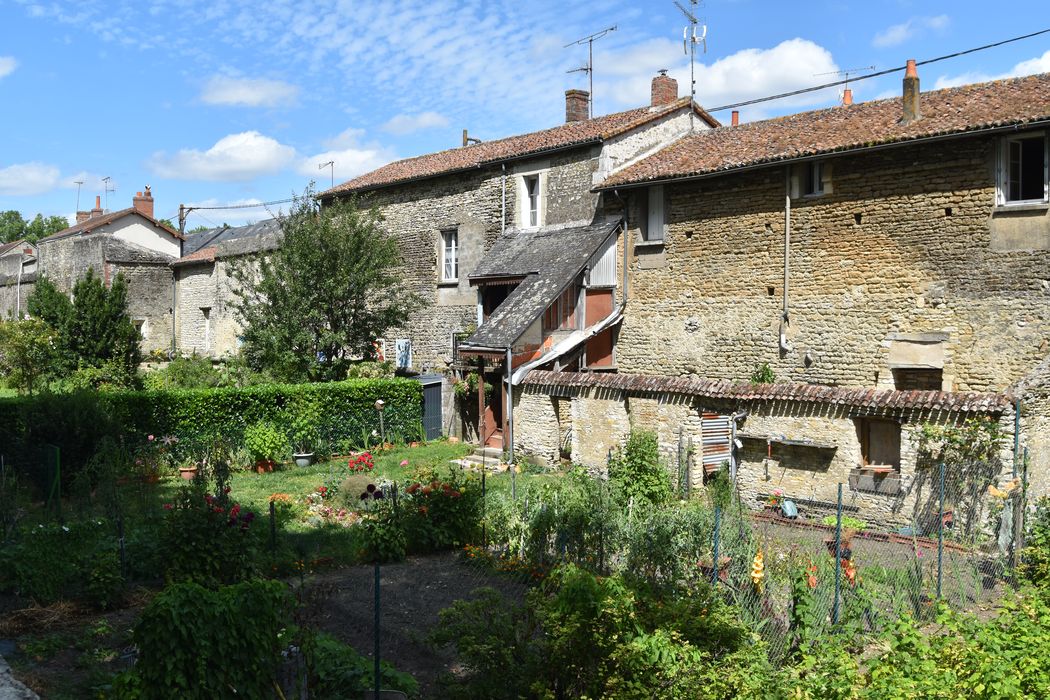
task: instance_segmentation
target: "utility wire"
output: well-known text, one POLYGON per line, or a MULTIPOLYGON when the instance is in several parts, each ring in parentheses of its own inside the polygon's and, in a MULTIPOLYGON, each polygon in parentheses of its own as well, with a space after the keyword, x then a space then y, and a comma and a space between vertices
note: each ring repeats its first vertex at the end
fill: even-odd
POLYGON ((256 208, 269 206, 279 204, 295 202, 294 198, 270 201, 251 204, 230 205, 220 206, 189 206, 186 208, 194 211, 207 210, 226 210, 233 209, 256 208))
MULTIPOLYGON (((825 89, 897 72, 906 69, 904 65, 869 74, 861 75, 846 79, 760 98, 704 109, 708 112, 716 112, 775 100, 825 89)), ((1050 33, 1050 28, 1000 41, 917 62, 917 66, 929 64, 992 48, 1041 35, 1050 33)))

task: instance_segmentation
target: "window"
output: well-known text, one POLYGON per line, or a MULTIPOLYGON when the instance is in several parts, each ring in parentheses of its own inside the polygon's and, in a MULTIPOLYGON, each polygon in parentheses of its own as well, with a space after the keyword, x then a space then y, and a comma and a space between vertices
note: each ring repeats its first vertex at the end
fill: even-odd
POLYGON ((524 225, 528 227, 536 227, 540 226, 540 175, 524 176, 525 200, 525 205, 523 221, 524 225))
POLYGON ((666 201, 663 186, 655 185, 648 188, 647 192, 640 198, 640 210, 639 215, 643 241, 648 242, 660 242, 664 240, 666 220, 666 201))
POLYGON ((560 330, 571 330, 577 327, 576 309, 579 291, 577 284, 572 284, 548 307, 544 315, 543 324, 543 330, 547 331, 560 330))
POLYGON ((1045 134, 1036 134, 1005 139, 1000 170, 1000 203, 1007 204, 1015 203, 1048 202, 1047 149, 1047 138, 1045 134))
POLYGON ((803 165, 803 196, 816 196, 824 194, 824 165, 823 161, 814 161, 803 165))
POLYGON ((211 307, 201 307, 200 310, 203 317, 203 349, 206 351, 210 350, 211 346, 211 328, 210 317, 211 307))
POLYGON ((441 278, 442 282, 453 282, 458 280, 458 231, 454 230, 441 231, 442 245, 442 267, 441 278))
POLYGON ((134 326, 138 332, 140 340, 145 339, 146 333, 145 319, 134 319, 132 322, 134 326))
POLYGON ((861 418, 859 425, 863 463, 864 467, 870 468, 889 467, 895 470, 900 470, 901 438, 901 426, 899 422, 892 420, 869 418, 861 418))
POLYGON ((933 390, 938 391, 942 390, 943 376, 943 369, 917 368, 892 368, 895 390, 933 390))

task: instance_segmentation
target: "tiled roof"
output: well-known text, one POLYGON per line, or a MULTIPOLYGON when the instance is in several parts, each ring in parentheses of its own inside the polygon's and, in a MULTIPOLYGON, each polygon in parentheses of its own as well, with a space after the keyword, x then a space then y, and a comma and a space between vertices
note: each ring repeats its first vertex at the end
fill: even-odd
POLYGON ((221 243, 237 239, 260 236, 275 233, 279 228, 277 220, 272 218, 255 223, 236 227, 224 226, 211 229, 188 235, 183 246, 183 254, 188 255, 206 246, 214 246, 221 243))
MULTIPOLYGON (((564 124, 548 129, 424 155, 393 162, 321 193, 321 197, 371 189, 468 169, 552 150, 602 141, 643 125, 689 105, 689 98, 682 98, 662 109, 652 111, 646 107, 564 124)), ((696 113, 713 127, 719 126, 719 122, 697 106, 696 113)))
POLYGON ((790 401, 838 405, 871 410, 891 410, 912 409, 946 411, 966 413, 1002 413, 1010 406, 1010 398, 1004 394, 961 392, 883 390, 786 383, 760 384, 695 378, 622 374, 557 372, 533 370, 524 378, 523 384, 544 387, 587 388, 594 387, 640 394, 663 393, 742 401, 790 401))
POLYGON ((40 242, 52 241, 83 233, 87 233, 99 227, 110 223, 131 214, 136 214, 170 234, 177 239, 181 238, 178 232, 161 223, 157 220, 144 214, 133 207, 131 207, 87 219, 68 228, 41 239, 40 242))
POLYGON ((711 174, 793 159, 932 137, 961 134, 982 129, 1031 123, 1050 119, 1050 78, 1048 73, 920 93, 921 118, 909 124, 901 123, 902 99, 894 98, 836 107, 710 130, 687 136, 657 153, 609 176, 598 189, 660 180, 711 174))
POLYGON ((469 346, 501 348, 513 344, 558 296, 571 280, 582 271, 590 258, 614 232, 619 225, 620 219, 611 219, 586 225, 551 227, 533 230, 510 230, 498 239, 480 264, 469 276, 472 281, 486 277, 525 277, 522 281, 463 344, 469 346))
POLYGON ((217 246, 208 246, 199 249, 188 255, 186 255, 171 263, 173 266, 197 263, 214 262, 217 250, 217 246))
POLYGON ((7 243, 0 243, 0 256, 1 256, 18 247, 19 245, 25 242, 22 240, 18 240, 7 243))

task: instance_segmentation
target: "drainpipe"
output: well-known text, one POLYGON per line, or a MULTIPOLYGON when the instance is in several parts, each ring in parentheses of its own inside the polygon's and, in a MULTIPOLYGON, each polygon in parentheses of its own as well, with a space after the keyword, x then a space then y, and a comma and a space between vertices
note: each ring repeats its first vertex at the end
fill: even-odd
POLYGON ((508 455, 508 462, 514 465, 514 443, 513 420, 513 395, 512 374, 512 349, 509 344, 506 348, 506 366, 505 370, 507 395, 506 396, 506 406, 507 428, 506 442, 508 455))
POLYGON ((505 233, 506 223, 506 186, 507 182, 506 165, 504 162, 501 166, 502 171, 501 180, 501 186, 502 190, 501 195, 501 235, 505 233))
POLYGON ((787 339, 787 331, 789 324, 789 293, 790 259, 791 209, 791 166, 785 166, 785 220, 783 274, 783 300, 782 315, 779 328, 779 349, 782 356, 791 350, 791 345, 787 339))

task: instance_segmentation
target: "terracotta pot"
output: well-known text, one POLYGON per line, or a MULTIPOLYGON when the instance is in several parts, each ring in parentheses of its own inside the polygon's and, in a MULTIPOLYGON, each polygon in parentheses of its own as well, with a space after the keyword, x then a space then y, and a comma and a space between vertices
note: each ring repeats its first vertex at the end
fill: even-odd
POLYGON ((272 460, 258 460, 255 465, 256 472, 261 474, 274 471, 275 462, 272 460))
POLYGON ((408 445, 413 448, 419 447, 421 443, 417 441, 413 441, 408 445))
POLYGON ((179 473, 181 478, 185 480, 192 480, 196 475, 199 469, 195 466, 193 467, 179 468, 179 473))

